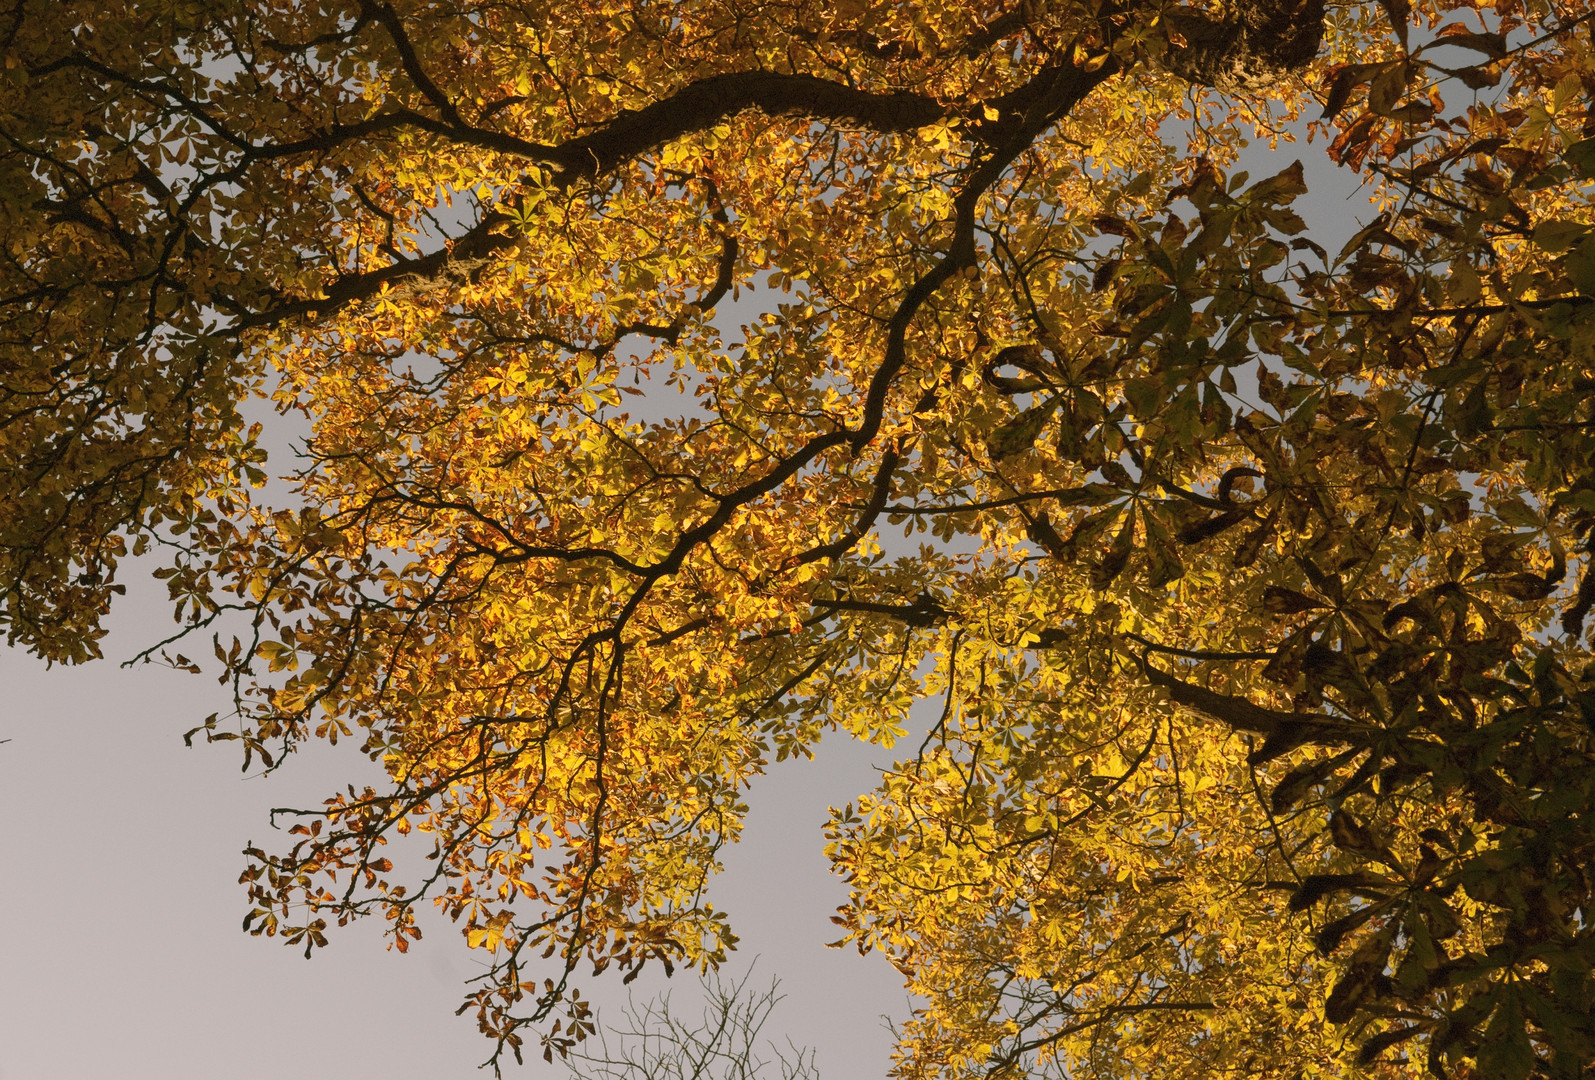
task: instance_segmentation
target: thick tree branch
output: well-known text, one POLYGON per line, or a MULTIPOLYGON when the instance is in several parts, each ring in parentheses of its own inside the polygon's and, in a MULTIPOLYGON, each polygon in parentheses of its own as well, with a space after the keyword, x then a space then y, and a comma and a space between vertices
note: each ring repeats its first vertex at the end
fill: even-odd
POLYGON ((929 125, 946 116, 950 110, 929 96, 906 91, 876 94, 810 75, 746 71, 713 76, 688 84, 672 94, 639 109, 623 111, 592 132, 549 149, 544 160, 561 170, 555 181, 561 185, 604 174, 624 162, 694 132, 706 130, 750 108, 774 117, 801 116, 815 120, 856 126, 884 134, 907 132, 929 125))
POLYGON ((827 611, 849 611, 885 615, 912 627, 921 628, 931 626, 950 617, 954 613, 937 603, 929 595, 922 595, 911 604, 893 604, 847 599, 815 599, 810 602, 815 607, 827 611))
POLYGON ((1234 730, 1262 735, 1266 742, 1252 757, 1258 762, 1270 759, 1297 746, 1309 743, 1337 746, 1351 745, 1359 741, 1333 718, 1318 713, 1286 713, 1261 707, 1242 697, 1217 693, 1171 676, 1157 669, 1143 656, 1138 663, 1148 680, 1165 691, 1174 702, 1224 724, 1234 730))

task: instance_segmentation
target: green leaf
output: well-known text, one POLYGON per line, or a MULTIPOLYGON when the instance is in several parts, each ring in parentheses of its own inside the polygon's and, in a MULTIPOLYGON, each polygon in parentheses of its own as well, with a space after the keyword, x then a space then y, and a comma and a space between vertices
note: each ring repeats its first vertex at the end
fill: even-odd
POLYGON ((1554 253, 1559 253, 1571 247, 1591 231, 1591 226, 1583 223, 1561 220, 1547 221, 1536 227, 1532 235, 1534 243, 1545 250, 1554 253))
POLYGON ((1581 295, 1588 297, 1595 297, 1595 235, 1585 238, 1575 249, 1566 255, 1563 265, 1568 278, 1581 295))
POLYGON ((1520 1003, 1516 994, 1506 987, 1502 995, 1504 999, 1498 1006, 1482 1039, 1477 1054, 1481 1074, 1494 1080, 1526 1080, 1534 1068, 1535 1056, 1520 1003))
POLYGON ((1587 138, 1569 145, 1564 152, 1564 158, 1571 165, 1586 179, 1595 179, 1595 138, 1587 138))

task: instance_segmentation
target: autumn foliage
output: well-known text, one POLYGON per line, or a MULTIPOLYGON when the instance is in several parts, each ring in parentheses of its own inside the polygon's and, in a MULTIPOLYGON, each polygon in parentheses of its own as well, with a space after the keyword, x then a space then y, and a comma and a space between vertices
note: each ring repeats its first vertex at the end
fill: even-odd
POLYGON ((1595 604, 1595 258, 1592 12, 1586 0, 1159 3, 1035 0, 474 4, 457 0, 20 0, 0 15, 0 622, 12 642, 57 662, 92 659, 121 560, 151 552, 176 606, 178 639, 149 653, 232 680, 239 709, 195 729, 273 767, 307 739, 353 739, 388 778, 297 814, 289 841, 249 851, 247 928, 315 951, 335 922, 382 918, 401 951, 435 904, 492 963, 464 1002, 501 1052, 563 1053, 592 1029, 574 977, 649 964, 716 966, 736 941, 709 888, 721 846, 738 838, 744 786, 828 733, 893 746, 925 698, 936 717, 875 790, 833 813, 826 849, 851 888, 841 942, 885 953, 923 1004, 901 1030, 899 1076, 1587 1077, 1594 1061, 1595 676, 1585 618, 1595 604), (1309 216, 1308 186, 1336 167, 1365 181, 1334 243, 1309 216), (266 461, 252 397, 307 425, 301 456, 266 461), (1271 176, 1237 170, 1245 143, 1279 145, 1271 176), (420 843, 431 860, 402 873, 384 855, 420 843))

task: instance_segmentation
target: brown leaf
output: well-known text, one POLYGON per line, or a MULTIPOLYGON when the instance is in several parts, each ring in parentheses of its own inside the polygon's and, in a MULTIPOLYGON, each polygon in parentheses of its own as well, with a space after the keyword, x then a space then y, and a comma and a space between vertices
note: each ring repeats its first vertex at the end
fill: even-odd
POLYGON ((1390 66, 1371 81, 1369 92, 1369 107, 1373 112, 1383 116, 1390 116, 1393 109, 1405 94, 1411 71, 1405 63, 1398 63, 1390 66))
POLYGON ((1554 591, 1556 582, 1549 582, 1542 576, 1530 573, 1517 573, 1493 579, 1492 584, 1514 599, 1531 602, 1542 599, 1554 591))
POLYGON ((1458 70, 1454 73, 1468 88, 1476 90, 1490 88, 1498 85, 1502 77, 1502 71, 1498 64, 1487 64, 1470 66, 1458 70))
POLYGON ((1385 12, 1391 24, 1392 29, 1404 50, 1408 43, 1408 24, 1411 12, 1410 0, 1380 0, 1380 6, 1385 12))
POLYGON ((1244 195, 1252 201, 1285 206, 1299 196, 1307 193, 1308 189, 1305 182, 1304 167, 1300 160, 1296 160, 1289 166, 1272 176, 1259 181, 1247 189, 1244 195))
POLYGON ((1450 23, 1436 32, 1436 41, 1425 47, 1437 47, 1441 45, 1455 45, 1485 54, 1493 60, 1504 59, 1508 53, 1505 35, 1499 32, 1481 33, 1470 29, 1462 23, 1450 23))
POLYGON ((1127 220, 1116 215, 1103 213, 1093 217, 1091 221, 1091 226, 1099 232, 1129 238, 1139 238, 1139 231, 1135 225, 1127 220))
POLYGON ((1380 118, 1370 111, 1361 116, 1331 142, 1328 152, 1332 159, 1337 163, 1354 169, 1359 168, 1372 144, 1373 138, 1373 128, 1380 118))
POLYGON ((1126 513, 1124 524, 1110 549, 1094 566, 1091 575, 1091 586, 1098 590, 1106 589, 1123 571, 1134 549, 1135 518, 1133 513, 1126 513))
POLYGON ((1401 60, 1380 62, 1342 65, 1334 69, 1321 120, 1330 120, 1342 112, 1355 88, 1394 66, 1400 66, 1401 60))
POLYGON ((1332 1023, 1340 1024, 1349 1021, 1367 998, 1379 996, 1379 984, 1391 944, 1390 934, 1382 931, 1372 935, 1362 943, 1349 961, 1344 974, 1325 1002, 1325 1018, 1332 1023))
POLYGON ((1232 559, 1232 566, 1238 569, 1243 569, 1252 565, 1260 554, 1264 543, 1272 533, 1279 515, 1277 504, 1266 520, 1255 529, 1245 534, 1238 545, 1232 559))
POLYGON ((1297 591, 1277 586, 1269 586, 1264 589, 1263 602, 1263 609, 1274 615, 1290 615, 1329 606, 1322 601, 1315 599, 1297 591))
POLYGON ((1348 811, 1341 809, 1332 814, 1330 820, 1330 834, 1336 846, 1344 850, 1360 854, 1375 855, 1383 853, 1386 845, 1369 829, 1348 811))
POLYGON ((1122 263, 1121 258, 1109 258, 1099 263, 1093 274, 1091 285, 1091 292, 1100 293, 1111 281, 1122 263))

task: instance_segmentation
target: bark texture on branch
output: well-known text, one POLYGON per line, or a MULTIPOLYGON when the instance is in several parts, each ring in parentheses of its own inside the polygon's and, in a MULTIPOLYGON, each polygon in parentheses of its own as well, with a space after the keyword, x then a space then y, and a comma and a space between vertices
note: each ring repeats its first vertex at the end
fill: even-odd
POLYGON ((550 149, 546 159, 565 169, 562 180, 598 176, 641 154, 689 134, 703 130, 746 109, 757 109, 770 116, 808 116, 817 120, 853 124, 882 133, 911 131, 943 119, 947 110, 933 98, 912 92, 871 93, 816 76, 753 70, 706 77, 644 107, 620 113, 593 132, 550 149))
POLYGON ((1288 73, 1301 69, 1315 57, 1323 38, 1324 0, 1254 0, 1231 8, 1225 19, 1217 20, 1191 10, 1175 10, 1166 16, 1167 23, 1185 39, 1185 47, 1173 50, 1163 61, 1170 71, 1190 81, 1228 93, 1257 92, 1288 73))

